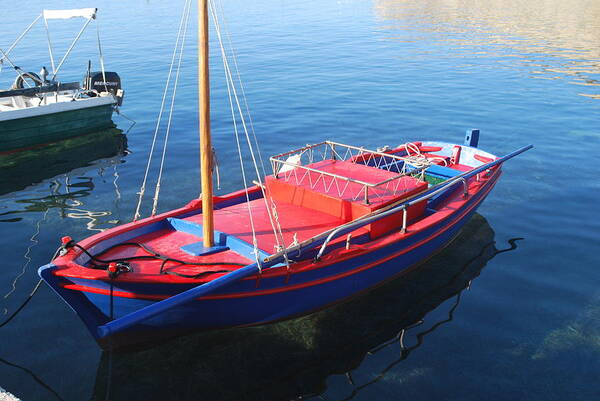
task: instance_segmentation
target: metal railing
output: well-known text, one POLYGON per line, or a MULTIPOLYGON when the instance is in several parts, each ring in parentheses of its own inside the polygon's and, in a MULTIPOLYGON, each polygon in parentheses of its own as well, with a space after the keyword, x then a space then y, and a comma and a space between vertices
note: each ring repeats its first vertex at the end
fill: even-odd
MULTIPOLYGON (((402 210, 406 213, 406 208, 414 204, 424 200, 429 199, 447 190, 452 186, 460 182, 463 182, 463 195, 467 195, 467 187, 466 179, 480 174, 532 148, 534 145, 527 145, 502 157, 473 169, 462 173, 415 195, 382 208, 348 223, 329 230, 303 241, 298 244, 271 255, 264 259, 263 263, 272 263, 280 260, 284 254, 290 256, 295 252, 302 252, 302 250, 315 247, 322 244, 316 258, 322 257, 329 242, 333 239, 341 236, 373 222, 402 210)), ((405 214, 403 215, 403 227, 406 232, 405 214)))
MULTIPOLYGON (((364 194, 364 203, 369 204, 370 189, 380 188, 382 193, 386 193, 390 190, 389 185, 392 181, 398 180, 392 188, 393 195, 397 193, 400 185, 400 178, 410 175, 423 174, 425 169, 431 164, 421 162, 417 162, 413 159, 409 158, 330 141, 324 141, 270 157, 274 177, 288 181, 295 177, 295 183, 299 185, 307 181, 311 189, 315 188, 318 183, 322 182, 327 192, 335 185, 340 197, 344 195, 349 183, 357 184, 361 187, 351 199, 357 200, 360 194, 364 194), (375 183, 361 180, 319 169, 314 163, 325 160, 340 160, 356 164, 362 164, 396 173, 395 175, 375 183), (328 185, 325 177, 332 178, 328 185), (317 178, 313 180, 312 173, 317 174, 317 178), (340 187, 339 181, 346 183, 340 187)), ((376 191, 370 191, 377 196, 382 196, 376 191)))

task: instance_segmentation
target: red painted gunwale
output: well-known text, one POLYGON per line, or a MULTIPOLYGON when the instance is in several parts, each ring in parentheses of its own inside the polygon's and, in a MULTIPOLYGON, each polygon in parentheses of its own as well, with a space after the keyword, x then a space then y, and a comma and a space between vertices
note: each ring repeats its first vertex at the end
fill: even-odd
MULTIPOLYGON (((267 295, 288 291, 292 291, 333 281, 356 274, 390 260, 421 246, 430 240, 440 235, 448 228, 476 208, 479 204, 475 204, 459 213, 455 212, 461 208, 445 208, 443 218, 438 220, 448 220, 446 224, 428 237, 412 245, 386 257, 364 265, 358 268, 335 275, 316 280, 272 289, 256 290, 250 292, 234 293, 206 296, 197 299, 205 300, 228 299, 267 295)), ((323 268, 334 263, 339 263, 365 253, 371 252, 398 239, 388 239, 381 242, 375 247, 359 245, 351 247, 349 250, 341 249, 336 250, 324 256, 318 264, 309 261, 301 262, 292 266, 290 275, 318 268, 323 268), (301 264, 308 265, 301 268, 301 264)), ((114 290, 113 295, 118 297, 151 300, 161 300, 167 298, 171 295, 161 294, 138 294, 131 292, 114 290)), ((105 295, 109 295, 109 290, 73 284, 64 284, 62 288, 105 295)), ((484 188, 482 199, 492 190, 493 184, 485 187, 486 183, 495 182, 502 172, 497 171, 488 178, 478 183, 478 189, 484 188)), ((461 202, 453 201, 455 205, 466 203, 473 196, 478 194, 473 193, 461 202)), ((410 226, 411 236, 418 232, 418 224, 410 226)), ((408 231, 405 235, 398 232, 395 236, 405 237, 409 235, 408 231)), ((246 280, 256 280, 256 276, 252 276, 246 280)), ((267 271, 263 274, 263 278, 267 277, 267 271)), ((437 222, 426 224, 429 226, 438 222, 437 222)), ((462 198, 462 193, 458 196, 462 198)))
MULTIPOLYGON (((443 207, 435 213, 410 225, 408 231, 404 234, 397 232, 386 235, 362 245, 352 245, 350 251, 342 248, 333 251, 325 255, 317 265, 309 260, 293 264, 289 272, 286 268, 274 268, 266 270, 262 273, 263 278, 274 277, 303 272, 325 267, 331 264, 346 260, 365 253, 371 252, 396 241, 406 239, 431 226, 450 219, 471 197, 463 198, 462 191, 458 191, 450 197, 443 207)), ((183 207, 166 213, 127 224, 93 236, 80 242, 81 247, 89 248, 102 241, 106 240, 108 233, 112 237, 126 232, 131 229, 152 224, 168 217, 173 217, 185 214, 196 213, 187 220, 196 220, 201 217, 200 203, 195 200, 183 207)), ((91 269, 81 266, 74 261, 81 253, 72 249, 68 254, 55 260, 55 264, 61 266, 53 273, 58 276, 96 280, 109 282, 105 271, 91 269)), ((126 274, 119 277, 119 281, 128 282, 178 284, 197 284, 212 280, 226 273, 215 273, 196 279, 183 278, 178 276, 151 274, 126 274)), ((476 194, 488 181, 496 179, 499 174, 499 168, 492 168, 494 173, 482 178, 479 182, 473 178, 468 181, 468 189, 470 194, 476 194)), ((245 190, 240 190, 224 196, 215 197, 215 206, 222 203, 245 195, 245 190)), ((64 288, 76 289, 94 292, 101 290, 69 284, 64 288)), ((472 168, 467 166, 451 166, 459 170, 472 168)), ((259 187, 253 187, 248 190, 252 193, 259 191, 259 187)), ((244 280, 256 280, 256 276, 250 276, 244 280)), ((171 255, 175 257, 180 256, 185 260, 191 259, 180 255, 171 255)), ((155 295, 161 299, 167 295, 155 295)), ((288 286, 287 290, 293 290, 292 286, 288 286)), ((127 298, 126 292, 121 295, 127 298)), ((338 241, 346 240, 341 237, 338 241)), ((256 291, 253 295, 260 295, 256 291)), ((383 261, 373 262, 377 264, 383 261)), ((132 297, 138 296, 133 293, 132 297)), ((243 262, 251 263, 247 260, 243 262)))

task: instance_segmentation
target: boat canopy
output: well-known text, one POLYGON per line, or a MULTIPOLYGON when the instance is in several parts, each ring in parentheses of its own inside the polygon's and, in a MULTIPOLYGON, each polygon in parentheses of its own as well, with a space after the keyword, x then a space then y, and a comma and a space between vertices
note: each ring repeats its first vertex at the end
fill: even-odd
POLYGON ((80 9, 60 10, 43 10, 43 15, 45 20, 54 19, 65 19, 76 18, 80 17, 88 19, 95 19, 97 8, 84 8, 80 9))
MULTIPOLYGON (((55 80, 57 74, 64 62, 79 39, 89 24, 96 19, 98 8, 83 8, 79 9, 59 10, 44 10, 25 30, 11 45, 6 52, 0 49, 0 72, 4 60, 8 60, 15 70, 16 66, 7 57, 13 49, 38 21, 43 18, 46 25, 46 29, 49 53, 52 66, 52 72, 51 81, 55 80), (85 22, 63 57, 56 66, 52 48, 52 44, 50 38, 47 21, 53 19, 70 19, 73 18, 85 18, 85 22)), ((98 46, 101 66, 104 74, 104 64, 102 55, 100 38, 98 32, 98 46)))

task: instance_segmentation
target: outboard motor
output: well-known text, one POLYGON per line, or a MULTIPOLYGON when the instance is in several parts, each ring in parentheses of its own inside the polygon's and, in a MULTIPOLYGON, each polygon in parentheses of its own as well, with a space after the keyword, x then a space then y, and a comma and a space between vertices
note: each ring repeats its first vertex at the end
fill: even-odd
POLYGON ((121 88, 121 80, 119 76, 116 72, 111 72, 107 71, 104 73, 96 71, 98 72, 90 72, 84 84, 84 89, 89 90, 93 90, 99 93, 104 92, 108 92, 114 95, 117 100, 117 104, 121 106, 125 92, 121 88), (104 81, 104 77, 106 77, 106 82, 104 81))

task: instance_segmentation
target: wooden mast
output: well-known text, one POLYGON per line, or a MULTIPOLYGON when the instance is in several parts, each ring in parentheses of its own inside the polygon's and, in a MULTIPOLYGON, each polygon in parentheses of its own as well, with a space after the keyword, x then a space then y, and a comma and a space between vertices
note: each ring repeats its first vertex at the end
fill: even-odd
POLYGON ((214 246, 213 197, 212 160, 212 151, 210 131, 210 97, 208 39, 208 7, 207 0, 198 0, 198 31, 199 47, 198 54, 199 62, 198 66, 199 80, 199 123, 200 141, 201 185, 202 208, 203 222, 203 245, 208 248, 214 246))

